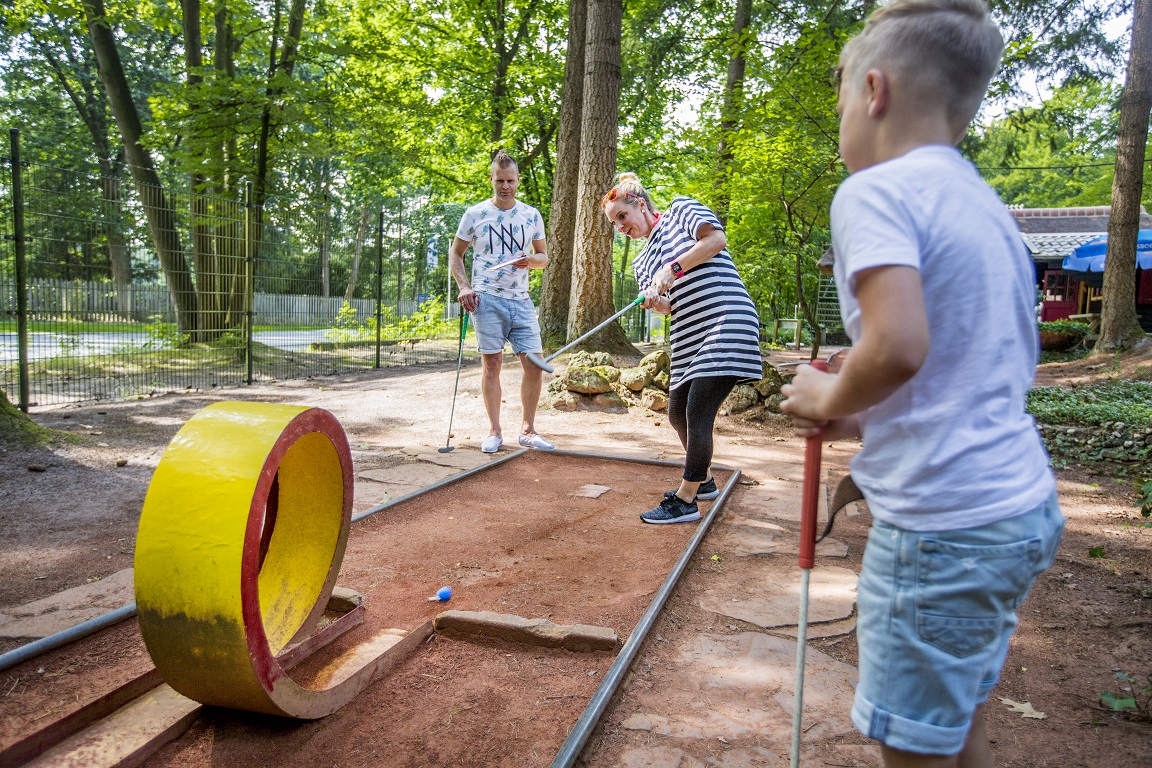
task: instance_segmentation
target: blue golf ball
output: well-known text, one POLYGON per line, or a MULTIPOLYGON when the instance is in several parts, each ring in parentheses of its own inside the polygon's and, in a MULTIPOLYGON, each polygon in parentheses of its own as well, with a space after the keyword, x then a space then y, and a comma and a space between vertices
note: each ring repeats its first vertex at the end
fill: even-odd
POLYGON ((451 598, 453 593, 451 587, 445 586, 439 589, 436 594, 438 599, 441 601, 447 601, 451 598))

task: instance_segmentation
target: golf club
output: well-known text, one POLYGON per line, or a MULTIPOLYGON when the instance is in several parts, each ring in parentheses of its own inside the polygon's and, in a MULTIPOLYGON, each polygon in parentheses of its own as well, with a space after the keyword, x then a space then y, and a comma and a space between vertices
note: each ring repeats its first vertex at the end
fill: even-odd
POLYGON ((447 441, 445 447, 439 448, 437 452, 444 453, 452 452, 455 448, 451 444, 455 402, 457 394, 462 363, 463 346, 467 331, 469 314, 466 312, 462 312, 458 357, 458 365, 457 369, 450 413, 447 441))
POLYGON ((644 294, 639 294, 632 302, 596 326, 567 344, 546 358, 542 358, 537 352, 525 352, 525 358, 546 372, 550 373, 554 372, 554 368, 550 365, 550 361, 596 333, 625 314, 634 307, 642 303, 644 299, 644 294))
MULTIPOLYGON (((802 502, 799 549, 799 564, 801 569, 801 584, 797 639, 797 654, 792 736, 790 756, 790 768, 798 768, 799 764, 803 694, 808 616, 808 605, 810 574, 814 564, 814 557, 822 449, 823 429, 821 432, 806 439, 804 471, 802 489, 802 502)), ((824 361, 817 360, 810 363, 815 369, 827 372, 829 368, 824 361)))

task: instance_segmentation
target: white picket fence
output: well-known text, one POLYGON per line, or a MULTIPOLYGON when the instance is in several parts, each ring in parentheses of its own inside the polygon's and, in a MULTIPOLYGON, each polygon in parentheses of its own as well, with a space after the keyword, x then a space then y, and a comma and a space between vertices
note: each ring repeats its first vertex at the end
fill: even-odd
MULTIPOLYGON (((160 284, 133 285, 120 289, 107 282, 36 279, 29 281, 27 294, 29 314, 38 319, 52 319, 88 322, 114 322, 129 319, 139 322, 174 321, 174 313, 167 286, 160 284)), ((299 325, 331 326, 347 300, 341 297, 256 293, 253 298, 254 324, 278 326, 299 325)), ((0 279, 0 313, 12 317, 16 311, 15 285, 10 279, 0 279)), ((366 298, 356 298, 347 301, 357 312, 360 323, 375 315, 375 300, 366 298)), ((419 309, 415 300, 402 300, 400 304, 400 316, 410 316, 419 309)), ((396 312, 396 302, 386 304, 392 312, 396 312)))

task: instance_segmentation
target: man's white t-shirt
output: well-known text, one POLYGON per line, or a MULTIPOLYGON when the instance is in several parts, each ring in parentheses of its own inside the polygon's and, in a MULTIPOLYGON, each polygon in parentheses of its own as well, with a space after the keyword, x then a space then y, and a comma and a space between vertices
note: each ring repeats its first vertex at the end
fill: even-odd
POLYGON ((999 198, 954 147, 933 144, 851 175, 837 191, 831 209, 835 272, 845 330, 854 341, 861 332, 860 310, 855 291, 855 275, 862 270, 885 265, 909 265, 920 272, 930 332, 930 346, 926 360, 915 376, 882 402, 860 413, 864 447, 851 461, 851 472, 876 518, 907 530, 928 531, 978 526, 1025 513, 1044 501, 1054 489, 1054 478, 1032 417, 1024 409, 1025 397, 1032 384, 1038 356, 1034 270, 1017 229, 999 198))
POLYGON ((538 210, 517 200, 513 208, 506 210, 500 209, 489 199, 465 210, 455 236, 473 244, 472 288, 477 292, 512 299, 528 299, 528 269, 509 266, 491 269, 499 264, 532 253, 532 241, 545 239, 543 219, 538 210))

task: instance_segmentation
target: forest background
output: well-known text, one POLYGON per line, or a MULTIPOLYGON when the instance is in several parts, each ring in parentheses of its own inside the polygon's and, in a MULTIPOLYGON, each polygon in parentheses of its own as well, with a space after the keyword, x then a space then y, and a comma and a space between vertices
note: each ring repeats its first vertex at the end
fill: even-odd
MULTIPOLYGON (((611 313, 611 281, 627 272, 632 248, 581 200, 597 199, 617 169, 638 171, 660 205, 687 194, 713 207, 727 226, 730 248, 765 322, 810 310, 817 296, 817 260, 829 243, 828 204, 846 173, 837 156, 836 94, 830 78, 839 50, 877 4, 874 0, 805 2, 734 0, 435 0, 421 3, 347 0, 6 0, 0 12, 0 125, 21 129, 22 162, 121 180, 114 194, 145 197, 152 188, 237 201, 248 199, 317 242, 300 257, 317 295, 370 296, 372 274, 357 263, 376 216, 410 233, 388 247, 410 251, 402 280, 414 297, 451 295, 445 251, 465 206, 488 196, 487 166, 491 151, 502 146, 521 160, 521 199, 541 209, 549 223, 550 268, 532 278, 546 336, 553 347, 611 313), (329 248, 332 231, 357 239, 354 248, 329 248)), ((1107 205, 1111 202, 1124 67, 1134 4, 1107 0, 995 0, 990 4, 1009 44, 981 115, 960 146, 1007 204, 1028 207, 1107 205)), ((171 266, 163 251, 197 250, 197 243, 167 246, 155 236, 155 223, 137 219, 121 226, 146 231, 159 256, 116 248, 117 232, 67 259, 111 281, 154 281, 171 266)), ((75 192, 74 209, 101 205, 75 192)), ((1145 173, 1139 199, 1148 200, 1152 178, 1145 173)), ((67 200, 69 176, 61 174, 59 194, 67 200)))

